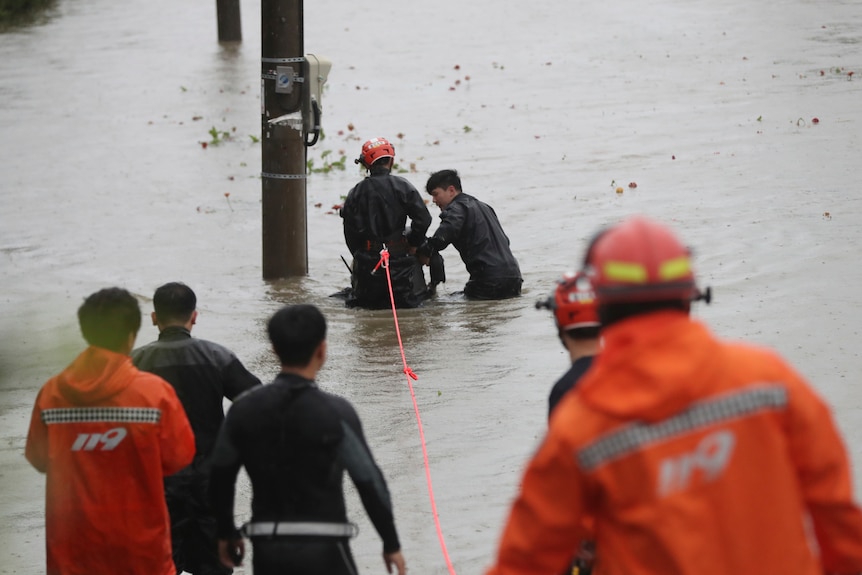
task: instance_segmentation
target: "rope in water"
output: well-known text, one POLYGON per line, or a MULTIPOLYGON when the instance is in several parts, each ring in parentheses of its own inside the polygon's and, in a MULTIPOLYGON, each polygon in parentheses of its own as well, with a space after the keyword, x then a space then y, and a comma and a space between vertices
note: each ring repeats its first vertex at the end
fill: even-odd
POLYGON ((381 253, 381 259, 375 268, 375 272, 382 265, 386 273, 391 304, 395 327, 402 360, 403 368, 410 392, 418 427, 423 455, 426 478, 432 512, 438 537, 450 575, 456 575, 448 554, 439 520, 432 485, 429 462, 423 428, 419 410, 412 382, 414 380, 418 380, 418 377, 408 365, 406 359, 399 326, 389 266, 389 253, 385 246, 381 253))

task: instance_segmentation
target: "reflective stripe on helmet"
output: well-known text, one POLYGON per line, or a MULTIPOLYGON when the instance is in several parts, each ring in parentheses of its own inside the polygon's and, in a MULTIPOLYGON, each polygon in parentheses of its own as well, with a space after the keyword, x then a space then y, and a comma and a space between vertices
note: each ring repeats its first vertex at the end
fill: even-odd
MULTIPOLYGON (((649 280, 648 271, 645 266, 636 263, 613 261, 608 261, 603 268, 604 274, 608 280, 642 284, 649 280)), ((672 281, 686 276, 691 273, 690 258, 683 256, 660 263, 658 271, 659 281, 672 281)))
POLYGON ((684 277, 691 273, 691 266, 689 257, 685 256, 681 256, 661 263, 659 267, 659 278, 663 281, 670 281, 684 277))
POLYGON ((646 267, 640 264, 616 261, 609 261, 604 264, 602 270, 607 279, 613 281, 622 281, 632 283, 646 283, 648 277, 648 273, 646 267))

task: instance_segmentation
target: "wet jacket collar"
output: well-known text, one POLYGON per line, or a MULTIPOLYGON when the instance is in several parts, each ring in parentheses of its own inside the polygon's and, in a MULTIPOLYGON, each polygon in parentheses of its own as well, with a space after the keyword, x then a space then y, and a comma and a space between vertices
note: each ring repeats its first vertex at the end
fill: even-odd
POLYGON ((382 176, 389 175, 391 171, 390 168, 382 166, 375 166, 370 168, 369 172, 371 176, 382 176))
POLYGON ((168 326, 161 331, 158 338, 159 341, 175 341, 192 338, 189 330, 181 326, 168 326))

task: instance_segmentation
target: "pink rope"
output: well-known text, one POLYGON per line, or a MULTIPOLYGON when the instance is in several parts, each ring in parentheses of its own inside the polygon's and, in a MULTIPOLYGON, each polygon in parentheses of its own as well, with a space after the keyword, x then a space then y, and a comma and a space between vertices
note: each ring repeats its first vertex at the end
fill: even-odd
POLYGON ((385 246, 381 252, 381 259, 375 270, 381 265, 386 270, 386 274, 392 310, 403 366, 403 372, 405 373, 411 396, 417 421, 423 455, 426 479, 432 512, 438 537, 445 560, 450 574, 455 575, 455 571, 452 565, 445 543, 437 511, 432 485, 429 462, 423 428, 412 381, 419 378, 407 364, 398 321, 389 266, 389 253, 385 246))

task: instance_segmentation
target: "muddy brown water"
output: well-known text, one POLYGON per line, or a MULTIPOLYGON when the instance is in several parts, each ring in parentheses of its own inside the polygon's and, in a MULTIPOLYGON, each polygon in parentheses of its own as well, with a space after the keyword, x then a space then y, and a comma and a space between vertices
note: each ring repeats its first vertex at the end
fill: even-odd
MULTIPOLYGON (((23 459, 27 422, 38 387, 82 350, 74 312, 84 296, 106 285, 122 285, 139 295, 147 313, 155 286, 180 279, 198 291, 201 315, 194 335, 227 344, 257 375, 268 380, 277 371, 262 329, 268 314, 287 302, 319 304, 330 320, 330 357, 319 383, 355 403, 375 454, 389 481, 405 555, 412 573, 447 573, 430 508, 418 430, 390 312, 348 310, 328 295, 347 285, 341 222, 331 209, 361 176, 352 162, 365 138, 384 136, 393 139, 404 175, 421 189, 431 170, 458 168, 466 191, 495 206, 526 278, 523 298, 500 302, 466 302, 454 295, 467 277, 454 249, 445 252, 449 280, 440 296, 424 308, 398 313, 406 359, 419 378, 414 385, 427 443, 434 494, 446 546, 458 573, 480 573, 489 563, 524 464, 544 433, 547 392, 568 363, 547 314, 533 308, 564 271, 575 268, 587 239, 599 227, 636 212, 668 221, 695 250, 700 283, 714 287, 715 302, 694 312, 722 336, 774 347, 797 366, 833 406, 862 488, 862 393, 859 389, 862 205, 858 191, 862 106, 862 15, 858 2, 787 0, 769 3, 693 0, 582 2, 417 2, 383 9, 333 0, 305 3, 305 49, 334 61, 323 100, 325 139, 309 151, 317 166, 346 154, 348 169, 308 177, 309 275, 272 283, 261 280, 260 147, 251 136, 259 135, 259 1, 242 3, 244 43, 237 47, 218 46, 213 2, 62 0, 48 23, 0 35, 0 254, 2 281, 0 344, 0 505, 7 556, 0 573, 36 573, 44 570, 43 479, 23 459)), ((362 573, 381 572, 380 542, 349 486, 350 516, 362 529, 352 546, 362 573)), ((247 518, 247 485, 242 482, 238 518, 247 518)), ((138 341, 153 340, 156 328, 144 325, 138 341)))

